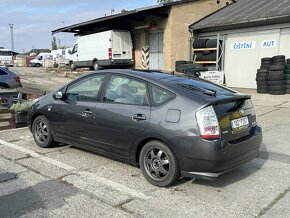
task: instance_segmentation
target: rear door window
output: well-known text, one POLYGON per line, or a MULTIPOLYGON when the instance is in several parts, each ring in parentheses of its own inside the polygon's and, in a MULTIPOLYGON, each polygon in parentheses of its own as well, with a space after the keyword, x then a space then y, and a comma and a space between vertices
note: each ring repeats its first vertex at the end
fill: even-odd
POLYGON ((151 85, 152 101, 152 105, 155 106, 161 105, 171 100, 175 97, 175 94, 167 90, 155 85, 151 85))
POLYGON ((117 75, 113 75, 110 80, 108 87, 105 94, 104 99, 105 102, 109 102, 121 104, 143 105, 148 105, 147 90, 147 86, 145 82, 129 77, 121 76, 117 75))

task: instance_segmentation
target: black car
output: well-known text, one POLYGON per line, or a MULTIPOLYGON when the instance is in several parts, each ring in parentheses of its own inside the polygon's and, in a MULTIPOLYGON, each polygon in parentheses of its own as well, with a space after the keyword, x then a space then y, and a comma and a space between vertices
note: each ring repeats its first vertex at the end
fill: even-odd
POLYGON ((87 149, 140 166, 143 175, 150 183, 159 186, 170 186, 181 177, 213 179, 226 172, 250 161, 258 156, 262 139, 262 129, 257 125, 255 110, 251 101, 251 97, 198 78, 192 79, 176 76, 159 72, 135 70, 119 70, 115 69, 92 72, 73 81, 61 88, 35 101, 30 111, 30 127, 36 143, 42 147, 51 147, 57 142, 69 143, 87 149))

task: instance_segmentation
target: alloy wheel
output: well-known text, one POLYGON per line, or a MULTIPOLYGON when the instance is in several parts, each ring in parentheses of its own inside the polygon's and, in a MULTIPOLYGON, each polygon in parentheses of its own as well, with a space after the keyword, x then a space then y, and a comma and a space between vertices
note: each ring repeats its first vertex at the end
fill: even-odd
POLYGON ((169 175, 170 168, 170 164, 168 156, 164 151, 158 148, 152 148, 147 152, 145 156, 144 161, 145 168, 149 177, 154 180, 157 181, 162 181, 166 179, 169 175))

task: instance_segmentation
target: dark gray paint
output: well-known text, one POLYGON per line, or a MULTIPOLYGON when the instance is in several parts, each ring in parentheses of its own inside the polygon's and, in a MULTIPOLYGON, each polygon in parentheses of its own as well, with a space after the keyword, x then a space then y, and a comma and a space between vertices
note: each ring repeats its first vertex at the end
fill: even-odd
MULTIPOLYGON (((172 75, 155 72, 148 72, 132 70, 109 70, 107 71, 99 71, 85 75, 77 80, 91 75, 103 73, 108 75, 107 80, 111 74, 119 74, 133 77, 161 87, 175 94, 175 98, 165 104, 157 106, 145 106, 115 104, 103 102, 102 101, 108 79, 101 88, 101 93, 96 103, 85 103, 73 105, 63 100, 55 100, 52 93, 40 99, 32 108, 30 116, 31 124, 37 115, 42 114, 48 118, 54 134, 55 140, 68 143, 135 164, 138 164, 139 152, 143 144, 149 140, 159 140, 163 142, 174 152, 180 165, 181 175, 193 177, 198 172, 205 172, 218 174, 237 167, 254 158, 258 155, 262 138, 261 127, 249 125, 243 132, 222 134, 221 139, 211 140, 205 140, 201 138, 195 116, 197 110, 208 105, 214 105, 218 118, 221 123, 225 116, 231 119, 236 116, 234 112, 240 108, 246 108, 249 112, 249 118, 251 123, 256 121, 254 110, 251 104, 246 101, 250 96, 230 91, 224 93, 218 92, 214 95, 209 95, 201 92, 185 89, 177 85, 175 81, 181 79, 172 75), (92 117, 83 117, 78 115, 81 111, 89 108, 92 112, 92 117), (146 120, 137 122, 132 119, 135 114, 142 114, 146 116, 146 120), (167 122, 170 121, 177 121, 178 113, 170 110, 180 111, 179 122, 167 122), (53 110, 47 111, 50 106, 53 110)), ((228 130, 230 123, 228 122, 221 128, 221 132, 228 130)), ((208 84, 212 83, 195 78, 198 83, 208 84)), ((60 90, 65 92, 65 87, 60 90)), ((151 91, 149 96, 151 99, 151 91)))

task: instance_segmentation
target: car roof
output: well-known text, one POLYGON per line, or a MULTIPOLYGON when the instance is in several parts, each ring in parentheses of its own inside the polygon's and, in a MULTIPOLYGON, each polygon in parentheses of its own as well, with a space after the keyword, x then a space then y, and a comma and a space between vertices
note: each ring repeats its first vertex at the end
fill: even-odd
POLYGON ((139 69, 135 70, 129 69, 110 69, 106 70, 100 70, 96 72, 114 73, 116 73, 131 76, 133 76, 142 79, 154 81, 158 81, 160 82, 165 79, 168 80, 172 79, 170 78, 175 78, 176 76, 172 74, 172 72, 161 71, 157 70, 143 70, 139 69))

